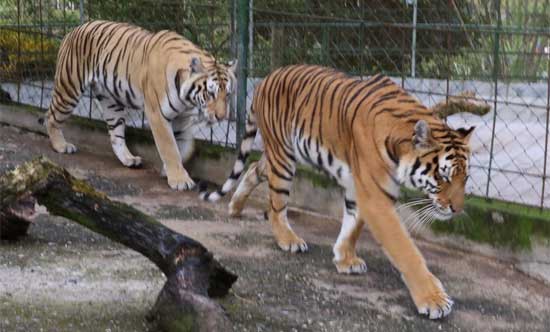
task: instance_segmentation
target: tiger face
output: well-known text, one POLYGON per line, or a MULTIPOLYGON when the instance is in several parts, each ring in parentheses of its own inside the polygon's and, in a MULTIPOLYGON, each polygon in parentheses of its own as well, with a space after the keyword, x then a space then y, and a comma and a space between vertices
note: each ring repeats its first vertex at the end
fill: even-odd
POLYGON ((433 217, 442 220, 447 220, 463 211, 464 205, 465 184, 468 178, 470 151, 469 142, 474 128, 453 130, 445 126, 432 130, 425 121, 421 120, 416 123, 412 143, 413 148, 400 164, 398 172, 398 176, 405 186, 411 189, 419 190, 426 194, 431 200, 432 206, 431 212, 433 217))
POLYGON ((217 64, 210 70, 205 69, 198 58, 193 58, 190 67, 190 77, 182 86, 180 90, 180 99, 195 109, 200 120, 210 126, 226 118, 228 113, 228 106, 234 93, 236 61, 232 62, 227 65, 217 64))

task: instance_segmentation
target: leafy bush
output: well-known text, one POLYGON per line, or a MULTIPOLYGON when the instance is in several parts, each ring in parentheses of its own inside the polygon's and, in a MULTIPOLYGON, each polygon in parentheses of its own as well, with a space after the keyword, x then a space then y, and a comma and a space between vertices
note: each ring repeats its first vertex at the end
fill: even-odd
POLYGON ((56 60, 57 52, 60 41, 44 36, 41 42, 40 32, 27 32, 23 31, 19 32, 6 29, 0 29, 0 77, 6 80, 36 79, 53 76, 56 60))

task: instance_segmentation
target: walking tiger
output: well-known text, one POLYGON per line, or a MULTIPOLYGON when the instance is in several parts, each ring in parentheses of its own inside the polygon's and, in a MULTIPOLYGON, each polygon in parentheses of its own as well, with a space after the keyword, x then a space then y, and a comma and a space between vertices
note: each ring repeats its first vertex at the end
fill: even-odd
POLYGON ((86 88, 90 87, 94 98, 99 102, 107 125, 113 151, 124 166, 132 167, 141 165, 141 158, 132 154, 127 147, 125 138, 126 112, 144 111, 152 131, 157 149, 163 162, 169 186, 176 190, 192 189, 195 184, 181 163, 189 158, 194 148, 193 130, 201 121, 211 125, 226 117, 229 100, 234 92, 236 62, 226 65, 220 63, 210 54, 176 33, 166 30, 154 33, 130 24, 105 21, 91 21, 76 28, 64 37, 59 51, 52 98, 47 115, 47 129, 53 149, 60 153, 75 153, 76 147, 65 140, 62 131, 63 125, 72 112, 86 88))
POLYGON ((350 77, 333 69, 308 65, 295 65, 278 69, 268 75, 256 89, 251 109, 247 116, 246 129, 238 158, 229 177, 221 188, 213 192, 202 189, 201 197, 208 201, 216 201, 233 189, 243 172, 258 128, 263 139, 265 150, 260 160, 251 164, 230 202, 230 213, 235 216, 240 213, 248 196, 262 182, 268 180, 270 208, 268 215, 277 244, 285 251, 303 252, 308 249, 306 242, 293 231, 287 219, 287 203, 297 163, 308 164, 325 172, 345 189, 344 214, 340 233, 333 248, 335 265, 339 273, 364 273, 367 269, 365 261, 356 254, 356 243, 365 223, 390 260, 401 273, 419 312, 435 320, 450 314, 453 303, 440 282, 428 269, 423 257, 400 222, 395 207, 401 185, 423 191, 431 200, 430 214, 435 218, 446 220, 463 210, 465 184, 467 179, 470 154, 469 143, 474 128, 452 130, 430 110, 386 76, 376 75, 366 80, 350 77))

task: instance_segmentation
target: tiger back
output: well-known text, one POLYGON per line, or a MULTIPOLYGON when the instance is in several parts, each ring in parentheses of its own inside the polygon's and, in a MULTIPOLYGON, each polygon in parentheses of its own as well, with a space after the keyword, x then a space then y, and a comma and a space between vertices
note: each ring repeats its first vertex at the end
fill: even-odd
POLYGON ((59 49, 52 100, 47 113, 47 128, 52 146, 58 153, 75 153, 76 147, 64 139, 62 128, 88 86, 106 121, 113 151, 124 166, 133 167, 141 165, 141 158, 132 154, 126 145, 125 130, 128 112, 144 112, 152 131, 171 188, 178 190, 193 188, 194 183, 181 163, 192 155, 194 146, 193 131, 199 123, 213 124, 226 118, 229 98, 234 93, 235 79, 235 63, 228 65, 221 64, 210 54, 176 33, 167 30, 154 33, 130 24, 105 21, 91 21, 76 28, 65 36, 59 49))
POLYGON ((435 319, 448 315, 453 303, 436 277, 429 271, 421 254, 400 222, 395 207, 401 185, 423 191, 432 203, 428 211, 433 218, 448 219, 462 211, 470 152, 468 144, 473 128, 453 130, 388 77, 377 75, 366 80, 350 77, 333 69, 318 66, 298 65, 281 68, 268 75, 256 89, 252 106, 247 118, 245 137, 241 145, 239 156, 229 177, 221 188, 213 192, 202 189, 201 197, 208 201, 216 201, 233 189, 244 170, 258 127, 263 140, 265 151, 259 161, 252 163, 238 187, 230 203, 230 213, 235 216, 240 213, 247 198, 255 187, 267 179, 269 186, 270 211, 268 215, 276 241, 281 249, 293 252, 305 252, 308 248, 306 242, 293 231, 287 218, 288 198, 297 163, 304 163, 324 171, 344 188, 344 214, 340 233, 333 248, 335 266, 340 273, 363 273, 367 271, 365 261, 357 256, 355 246, 365 222, 392 262, 401 273, 419 312, 435 319))

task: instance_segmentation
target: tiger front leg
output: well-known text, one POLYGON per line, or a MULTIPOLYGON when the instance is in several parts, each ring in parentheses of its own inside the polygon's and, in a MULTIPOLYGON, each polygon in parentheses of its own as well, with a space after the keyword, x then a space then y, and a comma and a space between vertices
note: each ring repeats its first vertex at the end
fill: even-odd
POLYGON ((127 111, 124 106, 113 99, 107 98, 101 95, 97 95, 95 100, 101 109, 103 117, 107 124, 108 130, 113 151, 122 164, 127 167, 138 167, 141 165, 142 161, 141 157, 133 155, 128 148, 126 143, 125 136, 126 117, 127 111))
MULTIPOLYGON (((306 252, 308 249, 306 242, 301 238, 295 234, 290 225, 287 218, 287 208, 293 174, 289 174, 283 169, 275 171, 273 166, 268 166, 268 180, 270 192, 270 198, 271 208, 269 212, 269 219, 272 226, 272 230, 278 245, 282 250, 294 253, 301 252, 306 252)), ((294 165, 291 164, 284 168, 294 171, 294 165)))
POLYGON ((55 151, 59 153, 64 153, 71 154, 77 151, 76 146, 66 141, 63 134, 62 129, 65 122, 70 116, 78 102, 80 95, 73 96, 62 91, 60 80, 57 78, 52 96, 52 100, 46 115, 46 126, 48 135, 52 146, 55 151))
POLYGON ((359 219, 366 220, 372 235, 382 247, 392 263, 401 273, 419 313, 427 316, 431 319, 437 319, 447 316, 452 310, 453 302, 444 289, 441 283, 428 269, 423 257, 402 225, 391 201, 383 193, 367 194, 363 188, 357 188, 357 198, 359 210, 359 219))
POLYGON ((49 113, 47 116, 48 117, 46 127, 47 125, 47 132, 49 136, 51 144, 54 150, 59 153, 63 153, 70 154, 74 153, 78 150, 75 145, 66 141, 64 137, 63 133, 61 129, 62 123, 57 121, 53 115, 49 113))
POLYGON ((334 257, 333 261, 339 273, 350 274, 361 274, 367 272, 367 266, 364 260, 357 256, 356 251, 356 244, 364 225, 363 221, 357 218, 357 211, 355 197, 353 188, 346 188, 344 212, 341 229, 338 237, 333 249, 334 257))
POLYGON ((175 190, 189 190, 195 187, 195 183, 184 168, 181 161, 181 157, 169 122, 162 116, 160 107, 156 107, 146 102, 145 111, 148 118, 155 142, 166 171, 167 180, 170 187, 175 190))
POLYGON ((172 122, 173 132, 180 154, 183 164, 190 160, 195 150, 195 142, 194 137, 195 129, 191 121, 191 117, 186 114, 183 114, 176 117, 172 122))

